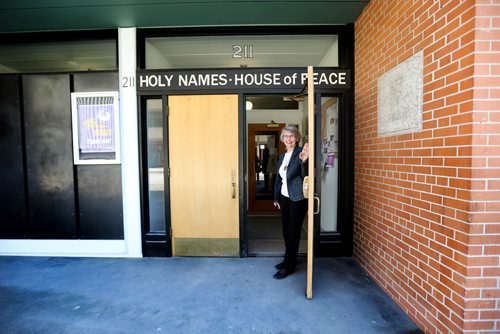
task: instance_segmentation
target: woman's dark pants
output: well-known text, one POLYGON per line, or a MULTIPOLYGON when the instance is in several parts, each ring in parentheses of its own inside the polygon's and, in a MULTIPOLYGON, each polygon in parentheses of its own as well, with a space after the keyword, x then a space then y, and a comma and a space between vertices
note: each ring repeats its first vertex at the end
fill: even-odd
POLYGON ((298 201, 293 201, 284 196, 281 196, 280 202, 283 230, 283 234, 286 250, 284 260, 284 268, 292 273, 296 266, 300 240, 302 226, 308 207, 308 201, 305 199, 298 201))

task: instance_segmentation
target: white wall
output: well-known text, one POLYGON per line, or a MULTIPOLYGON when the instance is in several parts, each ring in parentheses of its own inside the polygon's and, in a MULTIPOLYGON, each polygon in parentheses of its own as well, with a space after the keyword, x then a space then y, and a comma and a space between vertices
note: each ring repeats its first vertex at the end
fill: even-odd
POLYGON ((320 67, 337 67, 338 65, 338 53, 339 55, 338 48, 338 37, 332 44, 329 49, 325 54, 317 66, 320 67))
MULTIPOLYGON (((122 183, 124 234, 126 250, 124 256, 137 257, 142 257, 141 209, 140 204, 140 181, 139 158, 139 125, 137 103, 137 93, 135 85, 126 87, 120 84, 121 137, 122 157, 122 183)), ((119 28, 118 34, 119 56, 119 65, 120 83, 123 82, 122 78, 135 78, 137 65, 136 48, 136 28, 119 28)))
POLYGON ((272 120, 276 123, 295 124, 301 124, 302 120, 302 114, 301 110, 252 110, 247 112, 247 123, 271 123, 272 120))

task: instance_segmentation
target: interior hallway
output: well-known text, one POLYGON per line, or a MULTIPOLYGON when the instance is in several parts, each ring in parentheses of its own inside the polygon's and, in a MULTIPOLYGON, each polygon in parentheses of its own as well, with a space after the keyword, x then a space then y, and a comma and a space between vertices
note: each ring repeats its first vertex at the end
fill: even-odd
MULTIPOLYGON (((247 229, 248 251, 248 256, 283 256, 285 251, 285 247, 282 232, 282 228, 281 217, 278 215, 254 215, 247 217, 247 229)), ((301 240, 299 248, 299 255, 307 253, 307 235, 306 231, 307 225, 307 220, 305 220, 302 227, 301 240)))

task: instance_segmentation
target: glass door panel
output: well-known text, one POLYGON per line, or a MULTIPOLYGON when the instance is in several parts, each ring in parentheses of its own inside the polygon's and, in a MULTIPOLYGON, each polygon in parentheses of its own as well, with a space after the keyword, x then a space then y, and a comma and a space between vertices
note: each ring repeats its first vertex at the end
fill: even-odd
POLYGON ((339 105, 337 97, 321 97, 321 123, 320 136, 321 140, 320 145, 321 154, 318 158, 321 162, 321 168, 319 172, 320 182, 322 208, 321 209, 321 221, 320 228, 321 232, 337 232, 338 189, 339 179, 339 161, 338 157, 339 139, 338 123, 339 117, 339 105))
POLYGON ((164 130, 162 112, 162 99, 152 99, 147 101, 147 146, 148 182, 149 222, 149 232, 165 232, 165 211, 164 180, 164 140, 163 136, 164 130))

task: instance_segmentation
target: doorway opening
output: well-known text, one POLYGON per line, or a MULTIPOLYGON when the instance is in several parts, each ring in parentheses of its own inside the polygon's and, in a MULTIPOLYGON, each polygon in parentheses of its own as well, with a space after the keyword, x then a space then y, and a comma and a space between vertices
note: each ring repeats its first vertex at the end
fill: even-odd
MULTIPOLYGON (((280 139, 281 131, 285 126, 294 125, 303 133, 305 109, 303 98, 289 95, 248 95, 245 97, 246 115, 247 150, 247 180, 246 229, 248 256, 283 256, 285 249, 282 232, 281 218, 279 210, 274 207, 274 185, 278 164, 279 155, 285 152, 285 146, 280 139)), ((307 250, 307 234, 304 224, 302 233, 299 254, 305 254, 307 250)))

